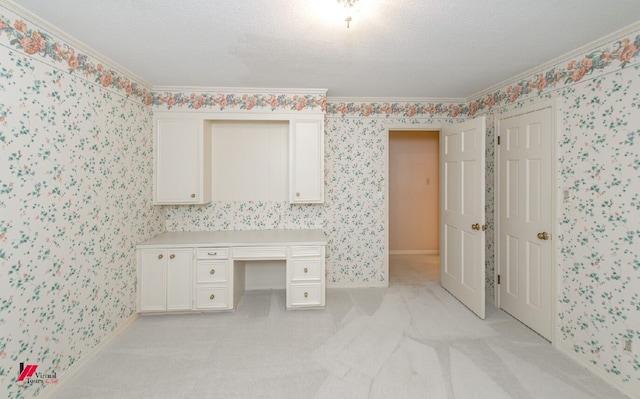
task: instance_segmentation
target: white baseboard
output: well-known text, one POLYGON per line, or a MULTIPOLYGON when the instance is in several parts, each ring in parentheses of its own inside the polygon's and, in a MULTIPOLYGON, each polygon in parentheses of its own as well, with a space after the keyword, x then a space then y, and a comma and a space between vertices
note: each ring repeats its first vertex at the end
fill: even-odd
POLYGON ((389 255, 439 255, 439 250, 389 250, 389 255))
POLYGON ((389 287, 388 282, 377 282, 355 283, 332 283, 327 281, 326 285, 328 289, 339 289, 362 288, 385 288, 389 287))
POLYGON ((602 370, 578 355, 568 346, 561 343, 556 343, 555 347, 561 352, 591 372, 611 386, 619 391, 631 399, 640 399, 638 391, 633 389, 633 387, 625 385, 602 370))
POLYGON ((59 383, 55 384, 46 385, 44 389, 39 393, 38 398, 49 399, 67 383, 73 379, 84 367, 88 363, 121 333, 134 321, 139 317, 139 313, 134 313, 112 332, 101 340, 97 345, 77 361, 72 364, 69 368, 62 373, 58 379, 59 383))

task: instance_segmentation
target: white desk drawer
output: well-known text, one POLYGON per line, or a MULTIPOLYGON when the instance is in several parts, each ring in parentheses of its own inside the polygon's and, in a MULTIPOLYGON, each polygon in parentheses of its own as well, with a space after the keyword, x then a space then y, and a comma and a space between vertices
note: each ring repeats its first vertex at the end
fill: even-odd
POLYGON ((196 307, 199 309, 229 309, 229 302, 228 287, 196 287, 196 307))
POLYGON ((321 284, 309 284, 307 285, 290 285, 291 293, 291 307, 318 306, 324 305, 323 302, 321 284))
POLYGON ((227 259, 229 256, 229 248, 197 248, 197 259, 227 259))
POLYGON ((286 259, 287 255, 287 248, 283 246, 284 247, 274 246, 264 246, 260 247, 233 247, 233 258, 239 260, 250 260, 254 259, 258 260, 281 259, 286 259))
POLYGON ((291 257, 320 257, 322 254, 322 246, 291 246, 291 257))
POLYGON ((309 280, 319 280, 322 275, 322 260, 316 259, 310 259, 306 260, 295 260, 291 261, 292 265, 292 273, 291 277, 292 281, 309 280))
POLYGON ((228 264, 228 260, 199 260, 197 263, 196 278, 197 276, 197 283, 223 283, 228 281, 229 271, 228 264))

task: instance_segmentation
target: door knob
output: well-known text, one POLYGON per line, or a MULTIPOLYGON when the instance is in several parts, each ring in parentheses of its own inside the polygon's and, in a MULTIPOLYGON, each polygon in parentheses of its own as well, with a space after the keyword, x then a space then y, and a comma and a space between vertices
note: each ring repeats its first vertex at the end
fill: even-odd
POLYGON ((537 234, 537 238, 543 240, 549 240, 550 236, 547 232, 542 232, 537 234))
POLYGON ((480 225, 477 223, 473 224, 472 224, 471 228, 474 230, 480 230, 480 225))

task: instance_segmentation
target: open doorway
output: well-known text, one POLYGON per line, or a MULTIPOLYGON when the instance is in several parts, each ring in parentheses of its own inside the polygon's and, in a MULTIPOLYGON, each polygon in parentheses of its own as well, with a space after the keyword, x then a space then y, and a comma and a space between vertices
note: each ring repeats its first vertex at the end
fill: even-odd
POLYGON ((439 130, 389 130, 389 147, 388 151, 389 183, 388 209, 389 225, 389 278, 395 281, 409 279, 416 273, 422 274, 426 273, 437 282, 439 277, 439 130))

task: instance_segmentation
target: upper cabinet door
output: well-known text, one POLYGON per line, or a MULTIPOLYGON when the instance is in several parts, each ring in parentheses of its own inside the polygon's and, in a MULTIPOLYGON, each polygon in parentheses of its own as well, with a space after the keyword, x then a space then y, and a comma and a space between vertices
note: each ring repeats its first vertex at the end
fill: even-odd
POLYGON ((204 124, 201 118, 158 118, 155 125, 154 136, 155 163, 154 174, 154 204, 204 204, 211 201, 211 135, 210 131, 205 132, 204 124))
POLYGON ((294 204, 315 203, 324 203, 324 121, 323 117, 318 119, 296 120, 290 120, 289 153, 290 164, 289 169, 289 201, 294 204))

